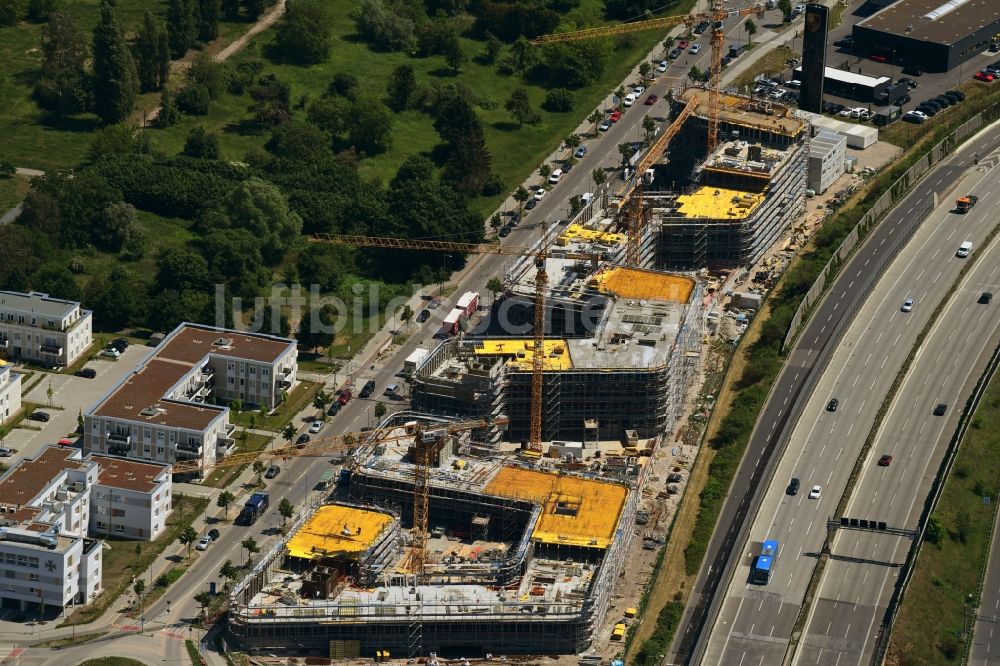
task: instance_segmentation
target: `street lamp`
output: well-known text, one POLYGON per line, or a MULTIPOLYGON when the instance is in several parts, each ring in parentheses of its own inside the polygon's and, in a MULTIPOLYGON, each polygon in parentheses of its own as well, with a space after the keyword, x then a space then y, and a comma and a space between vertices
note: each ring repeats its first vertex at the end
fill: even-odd
POLYGON ((450 259, 452 255, 444 254, 442 256, 442 277, 440 282, 439 280, 439 296, 443 294, 443 281, 446 275, 446 259, 450 259))

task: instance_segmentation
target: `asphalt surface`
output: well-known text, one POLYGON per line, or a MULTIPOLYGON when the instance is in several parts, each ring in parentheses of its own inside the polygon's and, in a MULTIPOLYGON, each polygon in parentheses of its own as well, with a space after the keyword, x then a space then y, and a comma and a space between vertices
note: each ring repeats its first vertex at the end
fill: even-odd
POLYGON ((985 666, 1000 663, 1000 540, 997 533, 999 523, 994 526, 994 531, 981 598, 976 613, 976 620, 973 627, 972 643, 967 663, 971 666, 985 666))
MULTIPOLYGON (((772 457, 786 423, 795 416, 817 363, 853 317, 852 302, 872 292, 888 259, 886 249, 919 226, 919 212, 930 208, 934 193, 948 190, 971 165, 973 151, 985 156, 1000 145, 1000 132, 994 128, 972 140, 925 176, 910 194, 892 210, 843 269, 800 336, 772 390, 771 397, 763 409, 721 515, 703 566, 668 661, 685 664, 693 655, 692 650, 704 632, 709 607, 733 555, 744 569, 750 563, 744 555, 751 550, 736 541, 754 503, 753 496, 773 461, 772 457)), ((728 642, 736 617, 740 616, 740 644, 755 646, 739 648, 732 663, 738 663, 746 650, 746 663, 766 663, 777 654, 782 654, 795 617, 797 601, 787 606, 783 596, 773 593, 778 587, 772 581, 761 598, 741 609, 739 599, 733 605, 727 597, 713 640, 723 641, 709 646, 709 654, 720 660, 737 649, 728 642), (767 622, 760 641, 751 640, 761 629, 751 618, 754 611, 767 622), (766 612, 764 602, 773 605, 766 612)), ((788 592, 790 572, 779 556, 777 575, 788 592)), ((805 470, 800 470, 804 494, 814 482, 805 470)), ((782 493, 788 479, 780 473, 775 475, 775 487, 782 493)), ((731 585, 746 588, 746 577, 738 570, 731 585)), ((808 528, 812 538, 822 544, 823 530, 808 528)), ((818 472, 815 483, 829 483, 833 478, 818 472)), ((827 492, 821 502, 810 507, 832 503, 833 493, 827 492)), ((817 388, 817 400, 826 405, 827 394, 817 388)), ((792 568, 811 572, 812 560, 807 568, 800 564, 792 568)), ((803 572, 800 580, 807 581, 809 576, 803 572)), ((754 537, 758 544, 764 537, 754 537)), ((706 657, 705 663, 716 663, 706 657)))

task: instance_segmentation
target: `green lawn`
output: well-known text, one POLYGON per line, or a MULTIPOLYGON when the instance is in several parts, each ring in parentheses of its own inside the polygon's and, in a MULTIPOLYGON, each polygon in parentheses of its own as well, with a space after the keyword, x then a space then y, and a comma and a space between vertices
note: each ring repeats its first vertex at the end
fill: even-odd
POLYGON ((0 178, 0 216, 23 201, 25 195, 29 189, 30 179, 24 176, 15 175, 8 178, 0 178))
MULTIPOLYGON (((356 0, 329 0, 338 19, 335 29, 336 41, 329 60, 319 65, 306 67, 268 61, 266 69, 291 84, 293 101, 306 93, 313 100, 322 95, 333 76, 340 72, 358 73, 366 89, 382 94, 391 72, 401 64, 413 65, 419 83, 435 80, 459 82, 469 87, 477 98, 493 100, 495 109, 479 109, 495 170, 511 190, 527 176, 626 75, 647 51, 661 40, 662 34, 656 31, 637 34, 632 48, 613 51, 600 81, 575 91, 576 107, 572 112, 554 113, 539 109, 547 91, 539 86, 525 85, 519 77, 505 77, 498 74, 495 67, 480 64, 475 59, 485 50, 482 42, 462 38, 463 47, 469 59, 457 76, 452 76, 441 57, 418 58, 402 53, 378 53, 354 38, 355 24, 348 14, 358 4, 356 0), (533 105, 542 115, 538 124, 517 129, 503 106, 511 91, 522 86, 527 88, 533 105)), ((268 134, 240 134, 238 122, 248 117, 249 96, 224 95, 207 117, 184 117, 179 124, 171 128, 153 130, 156 144, 168 153, 179 151, 189 130, 199 125, 219 133, 222 155, 225 159, 240 160, 250 148, 263 146, 268 134)), ((389 182, 401 162, 410 155, 431 152, 440 141, 430 116, 418 111, 409 110, 395 115, 395 140, 389 151, 361 161, 363 174, 389 182)), ((599 16, 600 0, 585 0, 578 11, 581 15, 599 16)), ((269 45, 274 42, 275 30, 271 29, 258 36, 259 53, 267 54, 269 45)), ((501 197, 472 202, 475 209, 484 215, 498 204, 501 197)), ((234 56, 229 62, 235 63, 257 55, 248 50, 234 56)), ((305 113, 299 109, 295 114, 302 118, 305 113)))
MULTIPOLYGON (((0 62, 11 83, 10 100, 0 107, 0 134, 3 138, 3 158, 19 166, 45 170, 66 169, 76 166, 84 159, 91 140, 89 133, 97 127, 97 117, 87 113, 56 123, 47 123, 30 97, 41 64, 40 39, 42 25, 22 23, 15 27, 0 28, 0 62)), ((117 0, 116 7, 117 16, 127 36, 131 38, 142 21, 144 11, 148 9, 158 16, 164 17, 167 4, 166 0, 117 0)), ((59 7, 74 19, 77 27, 88 38, 99 17, 100 0, 63 0, 59 7)), ((218 44, 231 42, 237 33, 244 31, 249 24, 244 22, 220 22, 220 40, 213 49, 220 48, 218 44)))
POLYGON ((994 378, 979 405, 945 486, 936 513, 947 533, 938 545, 924 542, 893 631, 887 662, 902 666, 959 663, 961 656, 965 598, 967 594, 978 595, 979 574, 987 556, 994 508, 1000 489, 1000 378, 994 378), (993 503, 985 505, 983 495, 992 497, 993 503))
MULTIPOLYGON (((221 466, 214 469, 202 483, 202 485, 214 488, 225 488, 249 465, 243 464, 231 466, 221 466)), ((243 453, 260 451, 267 447, 272 438, 263 435, 248 433, 245 440, 239 439, 243 433, 237 432, 238 442, 235 453, 243 453)))
POLYGON ((250 427, 252 415, 256 420, 255 428, 279 433, 287 422, 296 414, 312 401, 320 385, 310 381, 302 380, 290 393, 286 402, 281 405, 271 414, 267 416, 262 420, 254 412, 244 411, 237 415, 231 413, 231 421, 241 427, 250 427))

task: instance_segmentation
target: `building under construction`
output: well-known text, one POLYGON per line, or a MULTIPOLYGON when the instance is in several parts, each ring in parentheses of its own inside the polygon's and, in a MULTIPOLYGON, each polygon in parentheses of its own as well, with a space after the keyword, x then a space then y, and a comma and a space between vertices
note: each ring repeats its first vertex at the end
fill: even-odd
MULTIPOLYGON (((471 657, 486 654, 576 654, 586 650, 601 626, 634 529, 636 511, 646 473, 645 457, 619 455, 608 449, 600 456, 546 458, 535 468, 518 466, 489 444, 473 442, 468 436, 440 438, 425 479, 428 505, 425 558, 418 570, 413 567, 418 541, 413 526, 416 468, 413 462, 415 440, 385 439, 407 416, 397 416, 356 450, 350 466, 343 471, 336 496, 323 501, 293 526, 289 538, 267 551, 232 591, 228 622, 231 636, 252 654, 408 657, 430 654, 471 657)), ((433 423, 419 436, 434 436, 433 423)))
MULTIPOLYGON (((649 438, 670 429, 701 350, 701 286, 694 277, 609 265, 595 268, 587 261, 554 258, 548 259, 549 289, 546 299, 546 332, 544 368, 542 440, 588 441, 596 439, 623 439, 630 430, 649 438)), ((492 311, 489 320, 471 335, 446 341, 435 349, 414 372, 411 396, 413 408, 424 412, 477 418, 506 416, 509 420, 506 435, 510 441, 528 440, 530 425, 533 341, 530 337, 534 306, 534 263, 530 257, 516 264, 507 275, 507 295, 492 311)), ((613 242, 616 235, 574 223, 564 230, 556 246, 613 242)))
POLYGON ((696 110, 670 145, 668 169, 673 175, 691 183, 682 194, 655 195, 646 197, 652 204, 650 232, 646 242, 652 249, 654 265, 668 270, 719 269, 751 266, 769 248, 804 207, 808 150, 808 124, 792 115, 787 107, 766 101, 728 94, 721 95, 719 144, 711 155, 705 155, 708 92, 699 88, 688 88, 674 99, 675 110, 681 108, 694 98, 696 110))

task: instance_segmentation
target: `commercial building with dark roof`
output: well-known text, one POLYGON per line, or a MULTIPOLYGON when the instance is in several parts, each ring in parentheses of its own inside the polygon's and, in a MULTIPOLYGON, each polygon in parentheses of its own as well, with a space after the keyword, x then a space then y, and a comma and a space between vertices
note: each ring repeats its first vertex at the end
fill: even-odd
POLYGON ((207 465, 232 451, 235 443, 227 405, 237 399, 248 409, 274 409, 295 381, 297 366, 296 342, 290 339, 183 323, 166 337, 153 354, 84 414, 84 450, 165 464, 181 460, 200 459, 207 465))
POLYGON ((984 52, 1000 33, 1000 3, 995 0, 898 0, 853 26, 854 55, 882 55, 895 64, 933 72, 949 71, 984 52))

